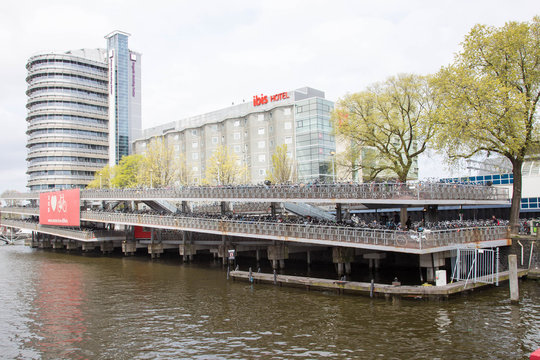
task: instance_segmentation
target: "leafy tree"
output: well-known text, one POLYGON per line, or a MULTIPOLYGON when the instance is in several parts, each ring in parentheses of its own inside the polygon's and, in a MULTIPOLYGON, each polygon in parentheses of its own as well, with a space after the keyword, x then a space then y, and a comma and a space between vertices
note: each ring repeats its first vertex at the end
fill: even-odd
POLYGON ((276 147, 275 151, 272 155, 272 167, 270 172, 267 177, 272 183, 281 184, 293 181, 294 173, 294 168, 292 159, 287 155, 288 148, 286 144, 276 147))
POLYGON ((240 164, 237 156, 226 147, 220 144, 213 153, 207 162, 206 175, 204 182, 208 184, 221 185, 237 184, 246 182, 247 168, 246 166, 240 164))
POLYGON ((115 171, 115 167, 111 168, 108 164, 100 170, 95 172, 94 176, 94 180, 91 181, 87 186, 87 188, 97 188, 95 189, 104 188, 110 188, 112 184, 112 179, 114 176, 115 171))
POLYGON ((395 176, 400 181, 406 181, 409 177, 409 172, 416 158, 425 151, 434 134, 432 117, 434 112, 434 104, 432 94, 427 77, 410 74, 402 74, 395 77, 391 77, 383 83, 378 83, 361 92, 348 95, 339 101, 332 115, 335 134, 362 147, 369 147, 377 153, 376 161, 368 162, 366 158, 362 162, 362 169, 373 178, 395 176))
POLYGON ((175 157, 173 146, 167 144, 164 138, 160 137, 151 142, 143 159, 141 169, 139 183, 147 186, 160 187, 175 186, 181 184, 183 185, 188 183, 189 174, 182 157, 175 157))
POLYGON ((447 153, 450 159, 471 158, 478 154, 498 153, 512 162, 514 180, 510 222, 514 230, 518 226, 522 186, 522 165, 527 156, 538 148, 538 116, 536 111, 540 93, 540 17, 536 16, 531 22, 509 22, 499 28, 480 25, 476 25, 465 38, 460 52, 456 54, 454 62, 437 73, 434 81, 440 106, 438 119, 438 133, 437 142, 447 153))
POLYGON ((111 180, 112 186, 116 188, 130 188, 135 187, 139 184, 140 178, 140 174, 142 166, 144 160, 144 156, 139 154, 133 154, 126 156, 122 157, 118 165, 114 166, 114 176, 111 180))

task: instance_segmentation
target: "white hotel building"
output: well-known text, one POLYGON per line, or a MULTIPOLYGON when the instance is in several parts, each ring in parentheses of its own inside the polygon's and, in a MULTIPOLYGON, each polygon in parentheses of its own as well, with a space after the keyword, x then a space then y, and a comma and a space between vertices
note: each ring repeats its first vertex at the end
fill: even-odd
POLYGON ((264 181, 272 165, 271 157, 277 147, 286 143, 291 158, 295 163, 299 181, 330 180, 332 176, 332 155, 336 150, 335 138, 331 133, 330 113, 334 103, 324 98, 324 92, 308 87, 276 94, 253 96, 253 100, 212 112, 172 122, 159 126, 143 130, 142 137, 133 142, 133 152, 142 154, 153 139, 163 138, 167 145, 173 147, 177 156, 185 161, 190 175, 190 184, 200 184, 204 178, 209 159, 220 144, 225 146, 235 153, 241 163, 247 166, 249 183, 259 183, 264 181))

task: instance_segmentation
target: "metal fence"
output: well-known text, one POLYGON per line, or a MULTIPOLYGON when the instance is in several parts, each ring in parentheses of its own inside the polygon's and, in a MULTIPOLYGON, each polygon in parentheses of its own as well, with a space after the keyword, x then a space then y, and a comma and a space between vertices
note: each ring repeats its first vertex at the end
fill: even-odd
POLYGON ((325 226, 309 224, 297 224, 273 222, 264 222, 229 220, 191 217, 117 213, 82 211, 81 219, 100 222, 121 223, 151 227, 221 234, 228 234, 246 237, 262 237, 270 239, 297 241, 299 240, 333 242, 337 244, 377 245, 392 248, 399 248, 406 252, 407 249, 421 250, 451 246, 468 243, 497 240, 507 238, 507 229, 502 226, 468 228, 422 232, 387 230, 334 226, 325 226))
MULTIPOLYGON (((401 249, 420 250, 453 246, 461 244, 490 241, 509 238, 507 228, 503 226, 489 226, 451 229, 443 230, 427 230, 423 232, 403 231, 340 226, 317 225, 309 223, 290 223, 237 220, 176 215, 158 215, 110 212, 104 211, 81 211, 81 220, 109 223, 119 223, 159 228, 221 234, 233 234, 244 237, 264 237, 269 239, 286 240, 293 240, 334 242, 340 244, 374 245, 401 249)), ((19 214, 38 216, 38 208, 10 207, 8 212, 19 214)), ((69 231, 56 227, 45 227, 29 222, 25 222, 29 226, 36 226, 34 230, 39 231, 37 225, 42 229, 54 229, 60 231, 69 231)), ((2 224, 14 220, 2 219, 2 224)), ((95 236, 90 234, 86 238, 95 236)))
POLYGON ((494 249, 462 249, 458 248, 456 251, 455 263, 451 277, 452 281, 461 281, 465 280, 465 287, 469 281, 475 283, 479 282, 492 284, 494 283, 498 284, 498 274, 499 270, 498 263, 498 248, 494 249))
MULTIPOLYGON (((373 183, 351 184, 305 184, 265 186, 251 185, 213 187, 207 186, 199 186, 165 189, 98 189, 81 190, 81 199, 87 200, 113 199, 118 200, 157 199, 199 200, 220 200, 239 201, 245 199, 252 201, 269 201, 277 199, 289 199, 297 201, 332 201, 341 200, 345 202, 356 199, 371 200, 466 200, 489 201, 508 201, 508 189, 489 186, 436 183, 421 183, 373 183)), ((39 192, 4 195, 4 199, 39 199, 39 192)))
POLYGON ((19 228, 38 232, 73 239, 83 241, 89 241, 104 237, 116 237, 124 235, 124 233, 119 231, 100 230, 94 231, 86 230, 66 229, 55 227, 46 226, 35 223, 20 220, 8 219, 3 218, 0 225, 19 228))

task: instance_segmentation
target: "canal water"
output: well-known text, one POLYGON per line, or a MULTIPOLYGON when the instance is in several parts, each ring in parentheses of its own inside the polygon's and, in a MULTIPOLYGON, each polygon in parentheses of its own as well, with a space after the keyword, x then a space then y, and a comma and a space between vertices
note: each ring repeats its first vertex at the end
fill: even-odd
POLYGON ((528 359, 528 354, 540 346, 540 283, 530 280, 520 282, 521 301, 518 306, 510 304, 507 284, 439 302, 434 301, 374 299, 266 285, 227 281, 225 272, 218 263, 183 264, 172 260, 151 261, 148 257, 87 256, 5 245, 0 247, 0 359, 340 359, 528 359))

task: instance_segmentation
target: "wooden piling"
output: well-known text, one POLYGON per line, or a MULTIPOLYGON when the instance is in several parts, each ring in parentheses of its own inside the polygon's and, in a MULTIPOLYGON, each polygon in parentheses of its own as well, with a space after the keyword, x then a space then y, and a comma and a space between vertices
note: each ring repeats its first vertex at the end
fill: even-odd
POLYGON ((508 255, 509 271, 509 278, 510 296, 511 303, 515 303, 519 302, 519 291, 518 284, 517 261, 517 255, 508 255))

